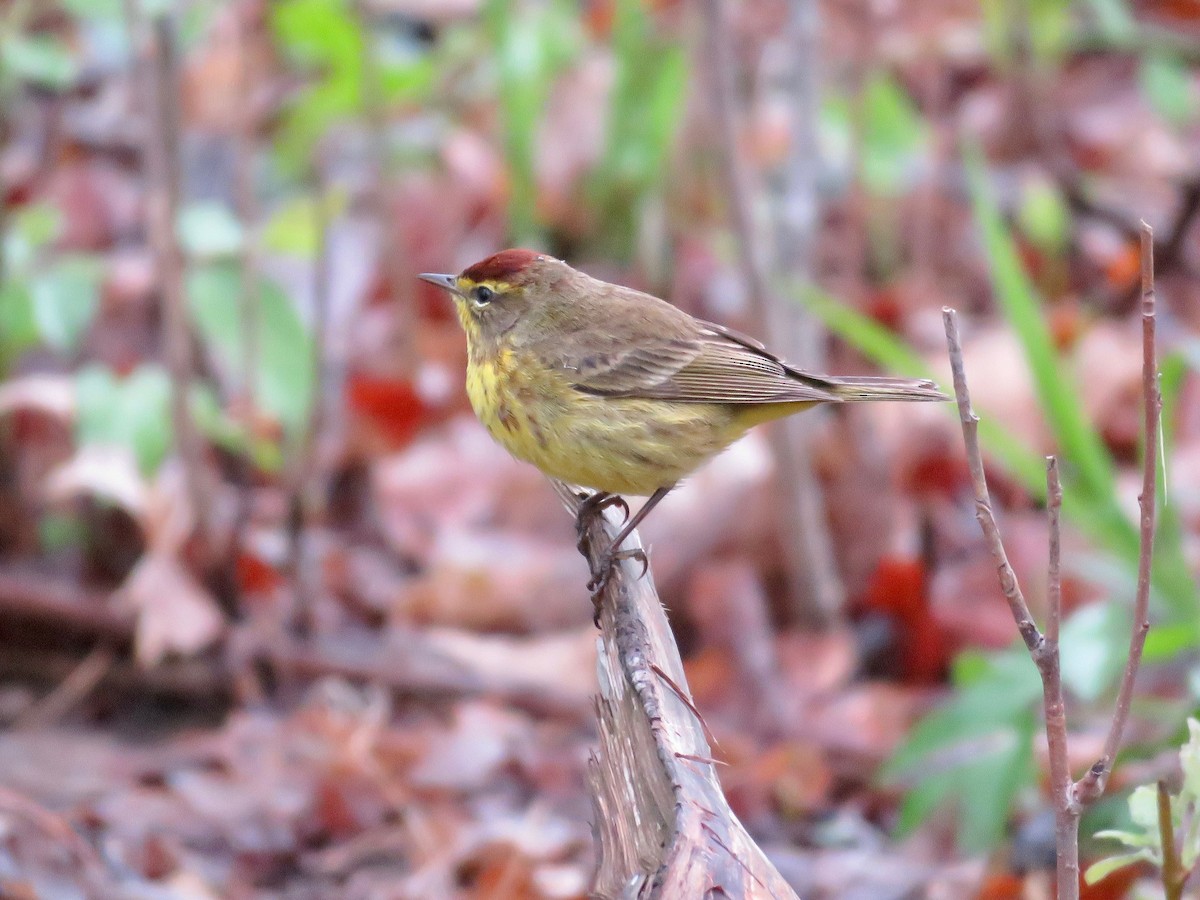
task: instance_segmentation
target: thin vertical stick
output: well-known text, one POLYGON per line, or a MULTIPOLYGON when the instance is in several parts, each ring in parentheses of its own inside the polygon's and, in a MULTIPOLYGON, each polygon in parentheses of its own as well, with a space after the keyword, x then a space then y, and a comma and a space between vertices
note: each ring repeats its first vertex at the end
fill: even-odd
POLYGON ((314 379, 308 420, 298 442, 297 457, 293 472, 288 528, 289 534, 289 556, 288 569, 294 593, 294 605, 291 625, 296 636, 305 637, 311 633, 314 586, 309 583, 309 573, 306 563, 306 533, 313 490, 311 482, 317 470, 320 433, 325 420, 326 349, 330 308, 329 197, 319 163, 314 161, 312 168, 314 203, 314 226, 318 240, 313 272, 314 284, 312 361, 314 379))
POLYGON ((1165 782, 1160 779, 1156 786, 1158 821, 1163 862, 1161 869, 1161 879, 1166 900, 1181 900, 1184 885, 1187 879, 1188 873, 1184 871, 1176 843, 1170 796, 1165 782))
POLYGON ((1047 493, 1049 528, 1048 605, 1045 638, 1034 657, 1042 682, 1051 794, 1056 825, 1058 900, 1070 900, 1078 895, 1079 885, 1078 828, 1082 809, 1075 800, 1069 766, 1068 741, 1065 702, 1062 684, 1059 637, 1062 613, 1061 550, 1061 520, 1062 492, 1057 459, 1052 456, 1047 458, 1047 493))
POLYGON ((1032 655, 1038 652, 1043 639, 1034 621, 1007 556, 995 518, 985 475, 978 435, 978 419, 973 410, 965 373, 955 310, 944 308, 943 313, 955 392, 975 499, 976 517, 984 536, 987 546, 997 565, 1000 585, 1022 638, 1032 655))
POLYGON ((234 172, 237 208, 243 232, 243 243, 240 261, 239 314, 241 344, 240 373, 241 434, 244 444, 236 470, 237 507, 226 552, 227 564, 233 572, 230 581, 235 607, 240 601, 240 587, 237 577, 237 566, 250 517, 254 461, 259 333, 259 266, 258 227, 260 212, 254 176, 256 124, 255 86, 252 78, 250 29, 245 8, 234 7, 239 55, 239 87, 243 104, 237 119, 234 172))
MULTIPOLYGON (((819 487, 800 443, 792 439, 797 433, 782 423, 768 431, 782 494, 779 506, 781 515, 780 530, 785 549, 788 578, 798 617, 815 626, 827 626, 839 617, 843 604, 843 591, 833 560, 819 487)), ((722 169, 742 276, 748 291, 752 315, 761 333, 795 329, 796 322, 773 316, 773 299, 767 284, 767 267, 761 248, 766 245, 756 230, 752 208, 752 185, 738 149, 736 110, 736 75, 731 36, 724 0, 706 0, 704 7, 707 46, 722 169)), ((811 26, 803 20, 793 26, 802 30, 811 26)))
POLYGON ((354 7, 366 37, 366 43, 363 60, 363 105, 368 132, 369 149, 373 171, 373 186, 368 200, 375 223, 377 250, 377 265, 381 272, 389 300, 397 305, 400 319, 405 325, 399 332, 399 344, 393 349, 400 368, 407 378, 414 375, 416 364, 416 349, 414 344, 416 305, 414 272, 408 259, 407 247, 388 208, 392 182, 389 173, 387 129, 387 111, 383 89, 376 29, 372 26, 369 5, 361 0, 355 0, 354 7))
POLYGON ((153 126, 149 133, 146 151, 151 187, 148 203, 149 224, 156 255, 162 295, 162 310, 167 360, 171 378, 171 413, 176 449, 184 465, 186 484, 199 534, 206 534, 210 519, 207 493, 201 487, 200 445, 189 410, 189 392, 193 367, 187 309, 183 281, 183 257, 176 233, 182 178, 179 155, 180 137, 179 107, 180 101, 178 62, 172 25, 165 15, 153 22, 153 67, 147 81, 153 100, 146 106, 153 126))
POLYGON ((1161 396, 1158 380, 1156 345, 1156 296, 1154 280, 1153 231, 1149 225, 1141 222, 1141 270, 1143 349, 1143 392, 1144 414, 1143 430, 1144 448, 1142 489, 1139 498, 1140 524, 1140 544, 1138 576, 1131 637, 1126 666, 1120 684, 1113 718, 1102 755, 1075 787, 1077 796, 1081 803, 1089 803, 1102 795, 1119 748, 1131 705, 1133 689, 1150 625, 1148 615, 1154 537, 1156 524, 1156 481, 1158 461, 1161 396))

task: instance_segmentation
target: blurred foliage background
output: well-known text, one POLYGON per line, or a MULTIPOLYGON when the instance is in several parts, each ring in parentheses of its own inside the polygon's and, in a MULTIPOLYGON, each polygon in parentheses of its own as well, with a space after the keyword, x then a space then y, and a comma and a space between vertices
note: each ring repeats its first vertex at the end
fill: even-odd
MULTIPOLYGON (((966 360, 1008 549, 1036 613, 1045 605, 1044 454, 1060 454, 1066 492, 1064 668, 1076 775, 1095 760, 1126 648, 1136 568, 1141 353, 1136 311, 1139 219, 1156 228, 1165 435, 1153 618, 1128 751, 1084 831, 1130 827, 1123 792, 1173 773, 1200 690, 1200 228, 1200 4, 1190 0, 931 0, 918 4, 750 0, 4 0, 0 23, 0 893, 16 895, 583 897, 593 857, 583 774, 592 734, 594 635, 571 525, 540 476, 491 445, 464 401, 462 340, 445 300, 415 273, 457 270, 506 246, 531 246, 754 334, 813 369, 946 376, 939 309, 953 305, 964 317, 966 360)), ((1022 895, 1053 861, 1036 672, 1018 642, 980 537, 953 411, 886 407, 811 414, 804 433, 747 438, 680 489, 647 524, 656 579, 677 629, 697 704, 721 743, 722 781, 736 811, 803 896, 1022 895), (815 618, 795 569, 823 578, 827 604, 815 618), (800 465, 800 495, 777 487, 800 465)), ((1121 897, 1138 872, 1124 868, 1090 890, 1121 897)))

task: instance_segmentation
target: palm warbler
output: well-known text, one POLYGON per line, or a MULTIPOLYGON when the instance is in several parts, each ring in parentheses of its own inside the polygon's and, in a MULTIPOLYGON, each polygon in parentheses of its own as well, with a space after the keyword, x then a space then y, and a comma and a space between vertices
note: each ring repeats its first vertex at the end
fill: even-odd
POLYGON ((590 585, 599 594, 622 542, 678 481, 759 423, 790 415, 819 403, 868 400, 947 400, 932 382, 880 377, 835 377, 808 374, 782 361, 756 340, 719 325, 699 320, 655 297, 593 278, 556 259, 529 250, 509 249, 478 262, 457 275, 423 273, 419 277, 451 293, 468 345, 467 391, 474 411, 493 437, 517 458, 530 462, 551 477, 594 490, 581 513, 615 503, 624 506, 619 494, 649 495, 648 501, 628 520, 602 558, 590 585))

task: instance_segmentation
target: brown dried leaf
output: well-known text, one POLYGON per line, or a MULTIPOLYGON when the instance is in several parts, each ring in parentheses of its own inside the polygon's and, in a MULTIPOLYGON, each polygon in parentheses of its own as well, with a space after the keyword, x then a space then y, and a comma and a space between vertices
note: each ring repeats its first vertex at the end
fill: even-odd
MULTIPOLYGON (((405 619, 422 623, 485 630, 537 631, 584 623, 591 613, 583 586, 586 579, 586 565, 572 546, 503 532, 443 529, 430 555, 428 572, 403 593, 395 611, 405 619)), ((568 526, 564 515, 564 533, 568 526)))
POLYGON ((224 619, 212 597, 184 568, 174 554, 152 548, 138 563, 119 592, 121 603, 136 611, 135 652, 139 663, 149 669, 170 654, 189 656, 209 646, 223 631, 224 619))
POLYGON ((46 492, 51 500, 60 502, 79 496, 96 497, 115 504, 126 511, 135 519, 141 519, 150 504, 151 488, 140 473, 132 449, 124 446, 90 444, 81 448, 74 457, 51 473, 47 479, 46 492))
POLYGON ((18 411, 36 411, 65 420, 73 420, 75 413, 75 380, 71 376, 58 374, 33 374, 0 383, 0 415, 18 411))
POLYGON ((409 772, 411 783, 418 788, 463 791, 478 790, 491 781, 501 767, 509 761, 519 744, 529 739, 530 723, 526 717, 485 702, 469 702, 456 707, 453 726, 430 741, 426 754, 409 772))

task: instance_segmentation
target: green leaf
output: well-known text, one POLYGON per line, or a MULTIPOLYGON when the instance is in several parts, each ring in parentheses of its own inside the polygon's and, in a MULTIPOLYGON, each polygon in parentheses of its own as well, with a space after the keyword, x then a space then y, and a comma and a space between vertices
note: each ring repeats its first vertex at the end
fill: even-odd
POLYGON ((23 207, 13 214, 11 224, 12 232, 34 249, 39 249, 57 238, 62 228, 62 214, 57 207, 49 203, 34 203, 23 207))
MULTIPOLYGON (((260 408, 275 418, 291 433, 298 433, 307 420, 315 383, 315 365, 311 338, 290 300, 272 280, 260 279, 256 313, 258 318, 257 361, 255 395, 260 408)), ((213 264, 193 269, 188 275, 187 288, 191 313, 203 337, 210 345, 219 363, 229 371, 241 371, 244 334, 240 315, 241 277, 237 268, 227 264, 213 264)))
POLYGON ((1192 870, 1200 858, 1200 812, 1197 807, 1200 802, 1200 722, 1190 717, 1188 721, 1189 741, 1181 748, 1180 757, 1183 781, 1179 797, 1183 809, 1179 810, 1180 815, 1187 811, 1187 827, 1181 839, 1181 859, 1186 870, 1192 870))
POLYGON ((1109 840, 1116 841, 1129 848, 1157 848, 1159 843, 1153 834, 1145 831, 1135 832, 1118 829, 1104 829, 1096 832, 1093 837, 1097 840, 1109 840))
POLYGON ((1022 645, 996 655, 964 654, 953 672, 958 691, 945 705, 922 720, 881 771, 880 777, 888 782, 917 779, 902 807, 899 826, 902 834, 917 826, 935 807, 957 799, 962 845, 975 851, 991 846, 1002 837, 1007 815, 1019 791, 1029 782, 1032 770, 1032 738, 1037 719, 1033 712, 1041 692, 1041 682, 1022 645))
POLYGON ((1094 603, 1083 607, 1068 617, 1062 626, 1060 642, 1061 651, 1061 673, 1064 686, 1085 701, 1092 702, 1101 698, 1115 683, 1127 654, 1130 624, 1128 611, 1121 605, 1113 603, 1094 603))
POLYGON ((1029 37, 1036 57, 1040 59, 1055 62, 1061 57, 1070 36, 1072 21, 1072 12, 1071 5, 1060 0, 1027 0, 1029 12, 1029 37))
POLYGON ((6 270, 11 273, 25 273, 33 264, 38 252, 57 237, 61 229, 61 214, 52 204, 36 203, 23 207, 12 213, 8 229, 4 237, 4 259, 6 270))
POLYGON ((960 690, 943 706, 922 720, 882 769, 880 777, 890 780, 923 766, 930 755, 955 745, 974 740, 980 736, 1008 730, 1028 712, 1041 695, 1041 685, 1035 668, 1022 649, 1015 648, 988 656, 976 655, 955 672, 960 690))
POLYGON ((33 279, 31 286, 33 313, 40 337, 49 345, 61 351, 73 350, 95 314, 99 299, 99 267, 94 260, 81 257, 64 257, 44 273, 33 279))
POLYGON ((503 143, 510 182, 509 199, 510 228, 517 243, 540 243, 535 170, 538 128, 556 76, 572 57, 572 49, 578 45, 578 30, 572 5, 561 0, 554 0, 541 4, 513 4, 505 0, 487 0, 481 11, 487 44, 487 57, 492 62, 497 80, 503 143))
POLYGON ((277 38, 293 61, 316 74, 312 83, 290 104, 277 137, 276 148, 282 163, 296 172, 307 167, 317 143, 334 121, 361 113, 363 104, 364 61, 367 49, 361 25, 346 0, 287 0, 272 5, 272 27, 277 38))
POLYGON ((982 852, 992 849, 1003 839, 1008 818, 1021 788, 1033 779, 1033 742, 1037 720, 1031 708, 1014 722, 1014 726, 994 752, 980 757, 963 771, 962 801, 959 807, 962 822, 959 837, 962 847, 970 852, 982 852))
POLYGON ((896 825, 897 836, 902 837, 911 834, 940 807, 953 799, 958 785, 957 771, 951 769, 930 771, 905 793, 900 808, 896 825))
POLYGON ((152 475, 170 450, 172 437, 169 407, 171 388, 169 376, 160 366, 143 364, 123 379, 118 379, 106 368, 94 365, 83 368, 76 375, 77 406, 76 439, 79 444, 110 444, 132 449, 143 475, 152 475))
POLYGON ((1032 242, 1048 254, 1058 255, 1064 252, 1070 237, 1071 221, 1070 210, 1060 190, 1047 178, 1033 178, 1023 184, 1018 220, 1022 230, 1032 242))
MULTIPOLYGON (((318 252, 320 239, 317 200, 308 194, 289 200, 275 210, 265 225, 262 235, 264 249, 283 254, 308 259, 314 258, 318 252)), ((331 191, 326 194, 325 219, 337 216, 345 209, 348 199, 345 191, 331 191)))
POLYGON ((222 409, 215 393, 209 386, 197 384, 192 387, 190 399, 190 411, 199 431, 216 444, 232 452, 240 454, 249 452, 252 463, 259 469, 266 472, 275 472, 281 470, 283 459, 281 449, 276 442, 263 438, 251 439, 248 447, 245 429, 235 421, 222 409))
POLYGON ((120 19, 123 15, 122 0, 61 0, 68 13, 75 17, 86 19, 120 19))
POLYGON ((57 39, 48 35, 37 34, 33 35, 16 35, 8 37, 0 47, 2 54, 0 61, 5 71, 18 78, 52 90, 60 90, 69 87, 77 78, 77 67, 64 44, 57 39))
POLYGON ((201 201, 188 204, 180 211, 177 232, 182 248, 190 255, 204 260, 235 255, 241 250, 244 236, 241 224, 227 205, 213 201, 201 201))
POLYGON ((1189 737, 1187 742, 1181 747, 1180 758, 1183 781, 1181 788, 1181 796, 1190 799, 1200 799, 1200 723, 1194 718, 1188 718, 1187 723, 1189 737))
POLYGON ((806 285, 797 290, 793 289, 793 296, 819 318, 829 328, 882 368, 897 374, 917 378, 928 378, 931 370, 922 356, 884 326, 814 286, 806 285))
POLYGON ((1104 35, 1119 46, 1127 46, 1133 42, 1138 30, 1137 23, 1123 0, 1088 0, 1104 35))
POLYGON ((32 299, 25 284, 14 281, 0 282, 0 376, 4 375, 8 367, 22 352, 38 343, 39 339, 38 327, 34 315, 32 299))
POLYGON ((436 81, 437 70, 432 56, 426 55, 419 58, 381 66, 380 76, 381 88, 384 98, 389 102, 409 103, 423 100, 428 96, 436 81))
POLYGON ((1112 461, 1098 433, 1085 418, 1081 401, 1057 353, 1042 311, 1044 304, 1026 274, 1015 246, 1005 227, 989 188, 983 160, 976 148, 966 155, 966 166, 976 218, 988 260, 996 299, 1020 341, 1032 374, 1039 401, 1061 447, 1063 460, 1080 472, 1080 486, 1091 499, 1115 504, 1116 488, 1112 461))
MULTIPOLYGON (((1135 825, 1139 826, 1148 834, 1158 836, 1158 805, 1156 788, 1148 785, 1140 785, 1131 792, 1128 802, 1131 818, 1135 825)), ((1155 847, 1159 843, 1155 839, 1155 847)))
POLYGON ((910 97, 886 70, 878 69, 870 73, 862 89, 860 131, 856 153, 856 108, 849 97, 830 94, 823 102, 820 118, 820 137, 825 157, 832 159, 858 159, 860 167, 858 174, 867 190, 873 195, 896 196, 911 187, 927 160, 930 138, 926 123, 910 97))
POLYGON ((79 515, 72 513, 46 512, 41 515, 38 522, 38 537, 40 547, 43 553, 50 554, 57 553, 69 548, 82 546, 86 539, 86 530, 79 515))
POLYGON ((865 185, 872 193, 890 196, 898 194, 914 183, 930 142, 925 124, 912 99, 886 71, 878 70, 870 75, 865 85, 863 98, 862 173, 865 185))
POLYGON ((1196 119, 1199 99, 1195 87, 1192 69, 1176 57, 1162 53, 1150 53, 1143 57, 1139 72, 1141 88, 1154 110, 1168 122, 1176 126, 1185 126, 1196 119))
POLYGON ((318 253, 319 233, 316 218, 315 199, 306 196, 290 200, 274 211, 264 227, 262 238, 264 248, 274 252, 304 258, 313 258, 318 253))
POLYGON ((637 0, 620 0, 616 5, 613 30, 613 47, 617 68, 608 114, 605 153, 596 177, 604 189, 616 196, 636 199, 652 187, 661 176, 671 142, 682 111, 681 99, 686 88, 687 62, 681 47, 660 37, 645 6, 637 0))
POLYGON ((1174 660, 1180 653, 1189 652, 1195 647, 1196 633, 1195 623, 1182 622, 1173 624, 1165 623, 1156 623, 1147 636, 1144 648, 1143 661, 1147 663, 1161 662, 1174 660))
POLYGON ((927 760, 916 786, 910 790, 902 805, 898 828, 901 835, 910 833, 939 806, 956 800, 960 820, 959 839, 963 848, 977 853, 996 845, 1003 836, 1009 813, 1021 788, 1029 782, 1032 770, 1032 741, 1037 719, 1030 708, 1025 708, 1011 720, 982 734, 971 735, 969 740, 959 741, 956 747, 927 760))

